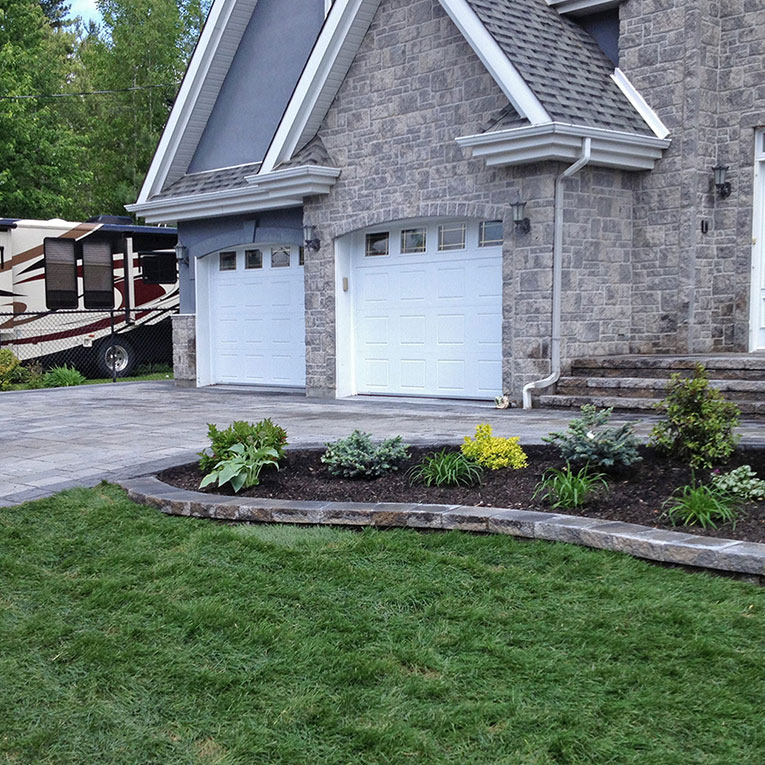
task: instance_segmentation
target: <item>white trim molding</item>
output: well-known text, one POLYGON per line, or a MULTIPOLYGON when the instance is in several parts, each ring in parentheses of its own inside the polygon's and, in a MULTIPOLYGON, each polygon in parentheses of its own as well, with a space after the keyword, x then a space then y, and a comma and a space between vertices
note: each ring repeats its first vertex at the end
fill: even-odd
POLYGON ((236 188, 177 197, 160 198, 125 206, 129 211, 142 217, 148 222, 156 223, 214 217, 262 210, 301 206, 305 197, 329 193, 340 174, 340 169, 325 166, 305 165, 276 171, 265 175, 257 174, 245 177, 248 186, 236 188))
POLYGON ((658 138, 663 139, 668 137, 670 132, 653 109, 649 105, 620 68, 617 67, 611 77, 631 104, 644 120, 658 138))
POLYGON ((548 5, 556 8, 562 14, 582 15, 594 13, 614 8, 619 6, 623 0, 546 0, 548 5))
POLYGON ((456 138, 457 144, 471 150, 472 157, 483 158, 488 166, 501 166, 522 165, 545 160, 572 162, 581 156, 584 139, 591 138, 591 165, 615 168, 632 171, 651 170, 664 151, 671 143, 670 139, 556 122, 550 122, 546 124, 528 126, 456 138))
POLYGON ((765 324, 765 250, 765 128, 755 130, 754 188, 753 199, 753 216, 750 297, 749 352, 765 350, 765 338, 761 337, 765 324))

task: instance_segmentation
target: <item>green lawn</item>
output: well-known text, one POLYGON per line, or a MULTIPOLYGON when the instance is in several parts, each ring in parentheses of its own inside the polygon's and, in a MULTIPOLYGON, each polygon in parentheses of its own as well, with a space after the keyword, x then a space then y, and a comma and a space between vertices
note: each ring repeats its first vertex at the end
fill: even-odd
POLYGON ((119 489, 105 485, 93 490, 76 490, 0 513, 0 763, 231 763, 300 765, 402 763, 633 763, 665 765, 760 763, 765 751, 765 669, 763 662, 765 591, 749 583, 658 567, 617 554, 499 536, 225 525, 164 516, 128 501, 119 489))

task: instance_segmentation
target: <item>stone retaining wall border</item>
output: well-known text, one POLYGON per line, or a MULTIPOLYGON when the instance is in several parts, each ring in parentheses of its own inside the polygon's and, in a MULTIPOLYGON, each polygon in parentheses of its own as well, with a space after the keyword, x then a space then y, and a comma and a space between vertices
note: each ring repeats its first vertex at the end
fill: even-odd
POLYGON ((429 504, 302 501, 221 496, 189 491, 168 485, 155 477, 144 477, 119 482, 133 501, 158 508, 165 514, 221 520, 263 523, 416 528, 506 534, 518 537, 570 543, 600 549, 621 552, 647 560, 765 577, 765 544, 701 536, 621 522, 551 513, 511 509, 429 504))

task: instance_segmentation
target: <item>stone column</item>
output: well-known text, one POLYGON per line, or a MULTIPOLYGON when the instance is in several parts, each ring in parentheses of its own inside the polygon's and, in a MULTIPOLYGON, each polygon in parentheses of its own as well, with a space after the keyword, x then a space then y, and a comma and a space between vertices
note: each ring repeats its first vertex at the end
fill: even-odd
POLYGON ((195 314, 178 314, 172 316, 173 363, 175 382, 176 387, 197 387, 195 314))

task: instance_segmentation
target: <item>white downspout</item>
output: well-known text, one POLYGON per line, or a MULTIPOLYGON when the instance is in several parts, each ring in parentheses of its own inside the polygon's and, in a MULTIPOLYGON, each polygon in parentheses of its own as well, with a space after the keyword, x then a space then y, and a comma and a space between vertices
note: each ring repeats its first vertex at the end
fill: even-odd
POLYGON ((563 198, 565 181, 574 175, 591 161, 591 138, 587 137, 583 141, 581 157, 556 178, 555 187, 554 212, 553 269, 551 359, 551 374, 545 378, 524 385, 522 393, 523 409, 532 409, 532 390, 547 388, 557 382, 560 376, 561 318, 563 229, 563 198))

